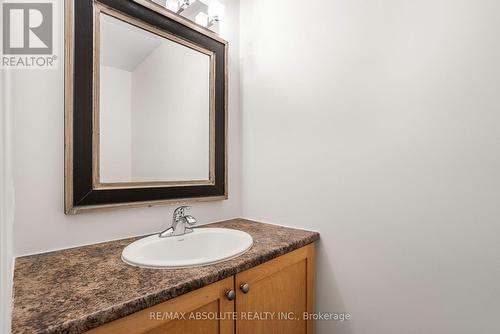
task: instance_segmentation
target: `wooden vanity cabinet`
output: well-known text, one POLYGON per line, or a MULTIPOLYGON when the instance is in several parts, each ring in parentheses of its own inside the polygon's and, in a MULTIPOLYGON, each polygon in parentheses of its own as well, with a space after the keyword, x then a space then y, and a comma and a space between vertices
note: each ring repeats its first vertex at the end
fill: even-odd
POLYGON ((94 334, 114 333, 141 334, 283 334, 314 334, 314 324, 312 320, 305 321, 302 316, 304 312, 314 313, 314 290, 315 260, 314 243, 303 247, 233 276, 180 296, 165 302, 109 323, 88 332, 94 334), (219 314, 215 319, 198 320, 189 319, 204 314, 219 314))
POLYGON ((315 262, 314 243, 306 246, 248 270, 235 275, 236 290, 235 311, 239 314, 239 318, 236 322, 236 334, 264 334, 268 333, 277 334, 312 334, 314 330, 314 322, 304 320, 303 316, 304 312, 310 313, 314 312, 314 292, 315 262), (266 320, 255 320, 260 318, 266 320))
POLYGON ((89 331, 86 333, 99 334, 185 334, 189 333, 198 334, 234 334, 234 322, 232 319, 208 320, 190 320, 191 314, 208 312, 223 313, 230 313, 234 311, 234 301, 228 300, 225 295, 226 291, 231 291, 234 287, 234 277, 230 277, 225 279, 193 291, 152 307, 142 310, 89 331))

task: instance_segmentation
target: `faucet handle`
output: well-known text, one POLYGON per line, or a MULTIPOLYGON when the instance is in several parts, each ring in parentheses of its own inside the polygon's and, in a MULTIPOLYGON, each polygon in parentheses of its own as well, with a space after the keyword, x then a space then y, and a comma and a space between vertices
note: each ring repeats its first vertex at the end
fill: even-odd
POLYGON ((174 210, 174 217, 184 216, 185 212, 185 210, 190 210, 191 208, 191 206, 180 206, 174 210))
POLYGON ((185 217, 184 215, 185 221, 188 225, 193 225, 197 223, 196 217, 195 219, 194 217, 190 215, 186 215, 185 217))

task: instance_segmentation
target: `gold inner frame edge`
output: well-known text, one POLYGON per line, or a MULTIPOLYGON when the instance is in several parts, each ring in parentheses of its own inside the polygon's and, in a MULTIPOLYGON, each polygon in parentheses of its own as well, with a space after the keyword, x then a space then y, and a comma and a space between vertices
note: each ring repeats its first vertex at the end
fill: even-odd
POLYGON ((93 103, 93 132, 92 136, 93 148, 93 189, 113 189, 167 187, 183 186, 204 185, 215 185, 215 79, 216 57, 215 53, 192 42, 181 38, 142 21, 124 14, 98 2, 94 2, 94 18, 93 27, 94 39, 93 66, 94 70, 93 77, 93 92, 94 96, 93 103), (122 182, 104 183, 100 182, 100 168, 99 161, 100 157, 99 98, 100 91, 99 87, 100 71, 100 17, 101 13, 108 15, 121 21, 154 34, 161 37, 183 45, 189 48, 207 55, 210 57, 210 78, 209 99, 210 103, 209 112, 209 180, 164 181, 152 181, 122 182))

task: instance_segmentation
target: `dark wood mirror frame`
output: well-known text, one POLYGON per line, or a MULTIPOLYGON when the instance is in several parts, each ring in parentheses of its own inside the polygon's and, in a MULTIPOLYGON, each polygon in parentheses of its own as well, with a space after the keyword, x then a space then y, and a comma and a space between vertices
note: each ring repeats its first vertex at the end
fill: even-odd
POLYGON ((209 30, 171 12, 150 0, 66 0, 65 45, 65 213, 70 214, 123 207, 141 207, 168 204, 227 199, 227 61, 228 43, 209 30), (207 184, 194 184, 190 182, 167 182, 149 185, 137 185, 101 188, 96 181, 95 155, 98 149, 95 144, 96 133, 100 130, 96 128, 96 85, 94 71, 96 60, 96 17, 103 8, 116 13, 122 18, 130 18, 132 22, 141 22, 145 25, 212 52, 215 58, 214 81, 214 114, 212 134, 214 164, 213 181, 207 184))

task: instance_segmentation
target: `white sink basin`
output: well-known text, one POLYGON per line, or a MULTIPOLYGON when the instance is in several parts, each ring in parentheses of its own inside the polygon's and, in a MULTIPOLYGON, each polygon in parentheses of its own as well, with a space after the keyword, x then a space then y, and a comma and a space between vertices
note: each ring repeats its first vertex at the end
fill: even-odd
POLYGON ((251 248, 253 241, 252 237, 248 233, 237 230, 221 228, 195 228, 192 232, 185 235, 161 238, 156 234, 136 241, 125 247, 122 253, 122 260, 131 265, 148 268, 182 268, 200 266, 217 263, 234 258, 241 255, 251 248))

